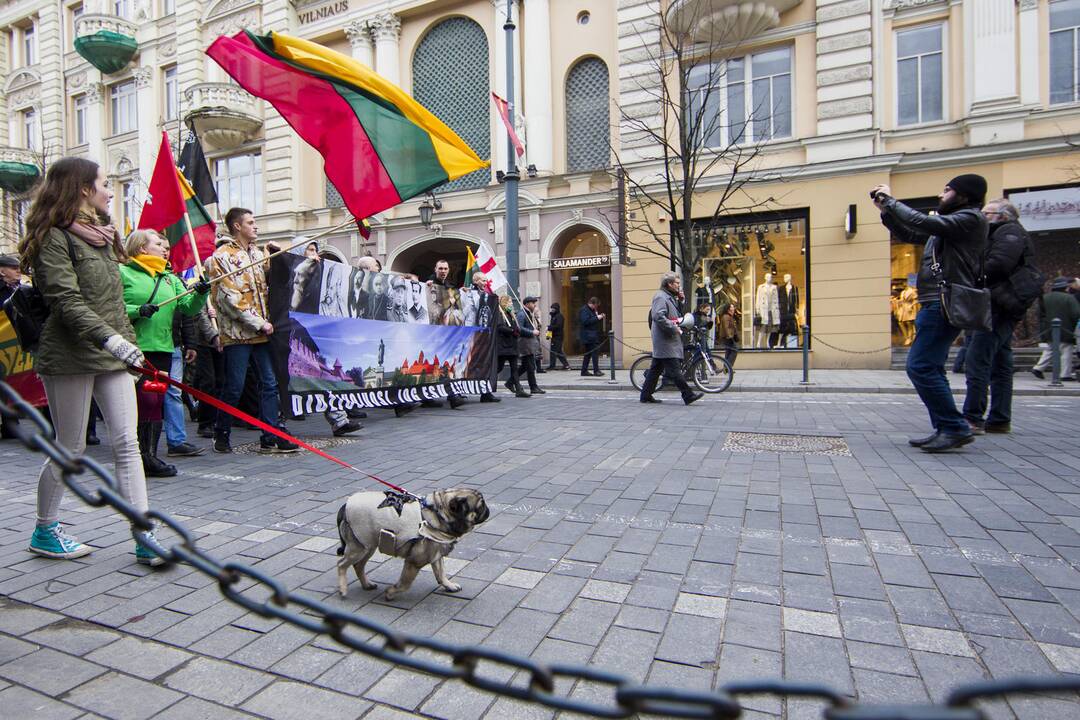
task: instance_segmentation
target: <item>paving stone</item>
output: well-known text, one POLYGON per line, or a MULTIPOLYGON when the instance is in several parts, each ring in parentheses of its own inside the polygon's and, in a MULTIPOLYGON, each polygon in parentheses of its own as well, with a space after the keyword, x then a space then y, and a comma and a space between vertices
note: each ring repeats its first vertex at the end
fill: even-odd
POLYGON ((632 587, 631 585, 624 583, 618 583, 601 580, 589 580, 579 593, 579 597, 616 603, 622 603, 626 598, 632 587))
POLYGON ((597 645, 621 608, 616 604, 580 598, 573 602, 568 610, 562 615, 549 634, 551 638, 570 640, 590 645, 597 645))
POLYGON ((848 660, 841 639, 785 631, 784 676, 788 680, 821 682, 827 684, 840 691, 850 693, 854 691, 848 660))
POLYGON ((162 644, 130 637, 126 637, 116 642, 93 651, 85 657, 101 665, 145 679, 154 679, 180 665, 192 657, 190 653, 162 644))
POLYGON ((673 612, 712 618, 722 619, 726 613, 727 599, 688 593, 679 593, 673 612))
POLYGON ((290 653, 284 658, 271 666, 271 671, 299 681, 310 682, 341 660, 342 654, 310 646, 304 646, 290 653))
POLYGON ((494 700, 492 695, 460 683, 446 683, 441 686, 421 708, 421 712, 449 720, 474 720, 481 717, 494 700))
POLYGON ((429 675, 400 668, 396 668, 386 674, 381 679, 365 692, 364 697, 370 700, 384 703, 407 709, 414 710, 427 699, 440 683, 439 679, 429 675))
POLYGON ((1073 674, 1080 674, 1080 648, 1073 646, 1059 645, 1040 642, 1038 645, 1049 660, 1058 671, 1073 674))
POLYGON ((12 719, 23 718, 38 720, 68 720, 84 714, 82 710, 60 702, 43 694, 35 692, 27 688, 18 686, 9 686, 0 691, 0 705, 4 716, 12 719))
POLYGON ((0 598, 0 632, 6 633, 10 635, 21 636, 61 619, 61 615, 51 612, 11 602, 0 598))
MULTIPOLYGON (((992 675, 998 678, 1021 675, 1048 675, 1053 673, 1054 669, 1039 650, 1038 646, 1031 641, 978 635, 970 637, 971 645, 976 648, 980 658, 992 675)), ((1076 666, 1080 671, 1080 663, 1076 666)), ((1076 655, 1080 659, 1080 652, 1076 655)))
POLYGON ((909 652, 905 648, 848 640, 847 648, 852 667, 894 674, 909 675, 917 674, 909 652))
POLYGON ((51 697, 55 697, 104 673, 105 668, 82 659, 56 651, 50 648, 43 648, 33 653, 27 654, 0 666, 0 677, 22 685, 51 697))
POLYGON ((917 651, 913 651, 912 656, 933 702, 941 703, 953 688, 961 685, 986 679, 985 672, 976 660, 972 658, 917 651))
POLYGON ((156 716, 157 720, 239 720, 257 717, 251 714, 228 708, 191 696, 187 697, 163 711, 156 716))
POLYGON ((809 611, 799 609, 782 607, 783 626, 784 630, 815 635, 819 635, 838 638, 842 637, 840 623, 837 615, 828 613, 809 611))
POLYGON ((0 665, 38 650, 39 646, 33 644, 16 638, 4 635, 0 635, 0 665))
POLYGON ((1045 642, 1080 647, 1080 624, 1058 604, 1009 599, 1004 601, 1019 622, 1023 625, 1037 642, 1045 642))
POLYGON ((350 696, 292 681, 278 680, 261 691, 242 705, 242 708, 276 720, 307 720, 312 717, 325 718, 329 720, 351 720, 361 717, 369 709, 370 704, 350 696))
POLYGON ((927 702, 928 698, 924 685, 919 679, 882 672, 854 668, 852 672, 858 700, 862 703, 873 704, 914 704, 927 702))
POLYGON ((700 666, 717 661, 721 628, 716 619, 684 614, 672 614, 655 655, 656 659, 677 663, 700 666))
POLYGON ((945 630, 937 628, 901 624, 901 630, 908 646, 912 650, 919 650, 928 652, 968 657, 975 657, 975 653, 961 632, 953 630, 945 630))
POLYGON ((65 700, 70 703, 107 717, 119 720, 138 720, 155 717, 166 708, 181 700, 183 696, 179 693, 145 681, 116 673, 110 672, 76 688, 67 695, 65 700))
POLYGON ((229 706, 236 706, 270 683, 272 678, 265 674, 230 663, 223 662, 209 658, 196 657, 183 666, 172 672, 163 680, 165 685, 179 691, 229 706))

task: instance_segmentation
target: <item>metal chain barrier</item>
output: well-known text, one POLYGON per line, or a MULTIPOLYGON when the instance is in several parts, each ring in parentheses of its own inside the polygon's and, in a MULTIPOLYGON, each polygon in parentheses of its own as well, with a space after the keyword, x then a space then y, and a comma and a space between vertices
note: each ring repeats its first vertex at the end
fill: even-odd
POLYGON ((875 354, 883 352, 891 352, 893 348, 892 345, 877 349, 862 351, 845 349, 836 346, 822 339, 818 335, 811 334, 811 338, 815 341, 831 349, 848 354, 861 355, 866 355, 875 354))
POLYGON ((826 704, 822 716, 831 720, 873 720, 877 718, 917 718, 921 720, 985 720, 985 715, 972 704, 979 699, 1010 694, 1056 691, 1080 691, 1080 676, 1028 677, 981 682, 954 689, 943 705, 892 707, 855 704, 854 699, 822 684, 767 679, 731 682, 711 692, 643 684, 600 668, 562 663, 545 664, 519 655, 477 645, 459 645, 395 629, 384 624, 295 593, 281 581, 253 567, 236 562, 219 560, 199 547, 193 533, 170 514, 152 508, 143 514, 121 495, 117 479, 93 458, 74 454, 55 441, 53 429, 43 416, 5 383, 0 380, 0 418, 19 421, 11 427, 14 434, 28 449, 45 454, 59 468, 64 485, 90 506, 111 508, 130 521, 132 537, 171 565, 183 562, 216 581, 226 599, 262 617, 276 619, 318 635, 327 635, 344 646, 387 662, 443 678, 458 680, 491 693, 553 708, 601 718, 626 718, 638 713, 680 718, 726 720, 738 718, 743 710, 736 697, 761 694, 814 699, 826 704), (556 680, 582 681, 608 687, 606 703, 577 698, 557 690, 556 680), (156 525, 171 529, 178 541, 168 545, 149 534, 156 525), (499 669, 522 673, 508 680, 498 679, 499 669))

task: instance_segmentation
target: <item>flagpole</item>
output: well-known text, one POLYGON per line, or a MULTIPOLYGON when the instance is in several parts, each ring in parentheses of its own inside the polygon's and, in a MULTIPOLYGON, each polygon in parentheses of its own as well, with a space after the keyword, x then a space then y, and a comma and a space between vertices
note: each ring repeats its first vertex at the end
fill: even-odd
MULTIPOLYGON (((262 260, 253 262, 210 280, 211 286, 227 278, 242 272, 302 245, 305 245, 319 238, 332 233, 350 224, 355 223, 355 219, 351 217, 338 225, 311 236, 306 236, 289 245, 283 247, 267 256, 262 260)), ((194 287, 159 304, 159 308, 172 303, 194 292, 194 287)))
POLYGON ((201 281, 204 275, 202 265, 202 260, 197 245, 193 231, 189 213, 185 205, 184 217, 186 232, 195 262, 195 273, 201 281))
POLYGON ((508 285, 516 296, 519 282, 519 229, 518 206, 518 186, 519 176, 516 151, 511 131, 515 112, 514 77, 514 34, 515 26, 512 15, 513 0, 506 0, 506 18, 504 26, 506 42, 506 89, 507 113, 510 120, 507 132, 507 151, 508 165, 504 180, 506 188, 505 196, 506 224, 505 234, 507 267, 506 272, 508 285))

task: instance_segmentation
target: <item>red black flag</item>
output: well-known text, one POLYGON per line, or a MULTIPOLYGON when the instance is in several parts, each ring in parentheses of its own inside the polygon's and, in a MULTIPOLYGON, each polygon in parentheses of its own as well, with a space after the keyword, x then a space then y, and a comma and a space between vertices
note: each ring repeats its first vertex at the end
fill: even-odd
POLYGON ((185 142, 181 150, 178 166, 192 187, 197 198, 205 205, 216 204, 218 200, 214 183, 208 168, 206 159, 200 142, 193 128, 189 127, 185 142))

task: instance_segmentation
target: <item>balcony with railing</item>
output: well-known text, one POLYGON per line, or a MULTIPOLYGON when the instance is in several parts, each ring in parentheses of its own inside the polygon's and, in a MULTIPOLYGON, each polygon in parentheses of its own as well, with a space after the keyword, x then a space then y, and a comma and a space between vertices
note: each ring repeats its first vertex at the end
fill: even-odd
POLYGON ((10 146, 0 146, 0 189, 16 194, 25 192, 31 188, 40 176, 40 156, 35 152, 25 148, 10 146))
POLYGON ((235 84, 222 82, 206 82, 193 85, 185 91, 185 107, 189 108, 184 120, 194 122, 197 131, 203 139, 221 149, 234 148, 252 139, 263 124, 262 103, 235 84))
POLYGON ((118 73, 126 68, 139 49, 136 37, 137 25, 116 15, 102 14, 87 14, 79 17, 75 22, 75 34, 74 47, 81 56, 102 72, 108 74, 118 73))

